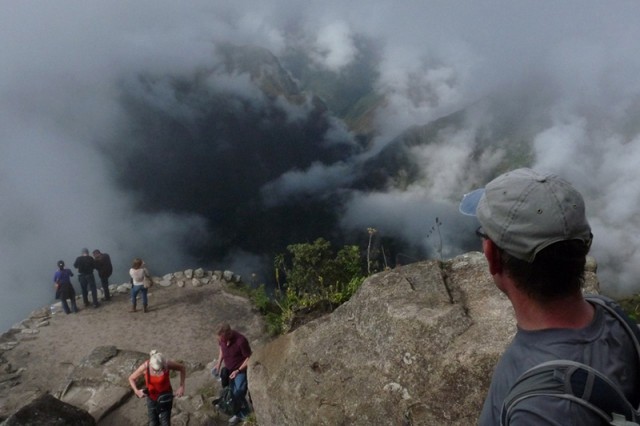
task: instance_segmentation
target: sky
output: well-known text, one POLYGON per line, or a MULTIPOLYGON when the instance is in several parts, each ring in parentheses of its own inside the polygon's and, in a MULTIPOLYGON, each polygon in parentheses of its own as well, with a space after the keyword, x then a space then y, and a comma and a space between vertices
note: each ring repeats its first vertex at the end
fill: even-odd
MULTIPOLYGON (((455 213, 461 195, 493 178, 511 140, 499 140, 480 146, 478 139, 489 140, 505 115, 532 146, 531 166, 561 174, 583 192, 595 237, 592 253, 597 258, 602 288, 613 294, 637 292, 640 272, 640 217, 636 214, 640 193, 640 123, 640 25, 640 3, 633 1, 361 1, 203 1, 175 2, 160 0, 93 2, 63 0, 47 2, 1 0, 0 33, 0 214, 1 277, 0 328, 7 328, 34 308, 50 303, 53 294, 52 277, 59 259, 70 265, 84 247, 110 253, 116 266, 115 282, 127 282, 130 262, 135 255, 151 259, 158 275, 196 265, 185 249, 192 237, 205 234, 206 220, 195 212, 151 211, 140 206, 140 196, 116 183, 127 170, 116 170, 103 152, 123 134, 122 127, 129 117, 121 99, 123 84, 142 74, 184 76, 216 66, 215 43, 262 46, 279 58, 292 46, 303 48, 316 68, 338 75, 360 57, 358 38, 370 40, 378 50, 376 90, 385 96, 386 105, 375 118, 376 137, 369 149, 333 163, 286 171, 263 188, 281 198, 334 186, 348 188, 341 226, 347 229, 374 227, 433 249, 433 235, 428 235, 436 217, 442 218, 443 255, 456 256, 467 239, 459 231, 473 229, 473 224, 455 213), (440 135, 436 143, 412 148, 411 157, 421 171, 419 178, 403 186, 368 192, 347 187, 357 167, 384 150, 388 143, 411 126, 420 126, 474 105, 463 126, 440 135)), ((211 84, 250 97, 260 97, 245 77, 216 78, 211 84)), ((350 138, 343 124, 335 122, 326 140, 350 138)), ((304 110, 289 108, 290 114, 305 114, 304 110)), ((133 158, 129 168, 145 159, 133 158)))

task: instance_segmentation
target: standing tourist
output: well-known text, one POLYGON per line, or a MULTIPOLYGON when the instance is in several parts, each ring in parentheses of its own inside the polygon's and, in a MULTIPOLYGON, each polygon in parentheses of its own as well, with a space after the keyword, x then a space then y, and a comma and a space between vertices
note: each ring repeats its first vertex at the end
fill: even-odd
POLYGON ((85 307, 89 307, 88 290, 91 291, 93 302, 93 307, 97 308, 99 305, 95 280, 93 272, 95 266, 93 257, 90 256, 87 248, 83 248, 80 256, 76 258, 73 266, 78 270, 78 279, 80 283, 84 305, 85 307))
POLYGON ((56 289, 56 294, 58 294, 64 311, 68 315, 70 312, 77 313, 78 311, 75 298, 76 294, 69 277, 73 276, 73 272, 69 269, 65 268, 65 263, 61 260, 57 262, 58 269, 54 275, 53 279, 56 289), (70 307, 66 300, 69 299, 71 307, 70 307))
POLYGON ((113 269, 111 261, 109 254, 105 253, 101 253, 101 250, 96 249, 92 252, 94 259, 95 268, 98 272, 98 275, 100 279, 104 294, 104 300, 109 302, 111 298, 109 288, 109 277, 112 275, 113 269))
POLYGON ((131 292, 131 296, 132 306, 129 312, 137 312, 137 296, 139 292, 141 295, 143 306, 143 312, 148 313, 148 304, 147 289, 144 285, 144 277, 149 275, 143 260, 139 258, 134 258, 131 268, 129 272, 133 284, 131 292))

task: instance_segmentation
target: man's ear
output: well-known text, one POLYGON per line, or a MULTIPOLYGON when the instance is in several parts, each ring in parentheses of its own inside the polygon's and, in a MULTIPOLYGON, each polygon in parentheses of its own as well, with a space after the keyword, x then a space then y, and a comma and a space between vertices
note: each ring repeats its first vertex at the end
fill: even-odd
POLYGON ((504 271, 503 270, 501 255, 501 252, 497 245, 492 241, 488 239, 483 239, 483 249, 484 253, 489 265, 489 271, 492 276, 500 274, 504 271))

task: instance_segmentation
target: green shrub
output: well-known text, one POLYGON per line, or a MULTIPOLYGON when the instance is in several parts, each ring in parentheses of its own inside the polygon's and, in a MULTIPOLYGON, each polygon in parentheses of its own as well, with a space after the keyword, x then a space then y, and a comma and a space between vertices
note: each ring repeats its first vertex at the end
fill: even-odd
MULTIPOLYGON (((333 305, 337 306, 347 301, 357 290, 365 278, 362 268, 362 260, 358 246, 345 246, 335 255, 330 243, 322 238, 319 238, 312 243, 294 244, 287 246, 288 255, 281 254, 275 257, 274 262, 275 275, 278 288, 275 295, 274 301, 278 308, 277 314, 267 314, 268 331, 273 334, 287 332, 296 311, 306 307, 311 307, 323 301, 328 301, 333 305)), ((264 302, 261 296, 255 295, 262 305, 264 302)))
POLYGON ((264 284, 261 284, 258 288, 254 289, 251 293, 251 299, 254 304, 263 315, 266 315, 269 310, 271 304, 271 300, 267 294, 264 284))

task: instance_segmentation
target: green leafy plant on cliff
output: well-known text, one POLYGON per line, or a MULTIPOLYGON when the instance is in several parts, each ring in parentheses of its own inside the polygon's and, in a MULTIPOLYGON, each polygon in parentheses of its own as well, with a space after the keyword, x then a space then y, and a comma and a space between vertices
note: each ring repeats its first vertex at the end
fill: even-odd
POLYGON ((295 314, 303 309, 311 309, 324 303, 328 303, 334 308, 348 300, 357 290, 365 277, 362 268, 362 262, 359 247, 346 245, 335 254, 330 243, 321 237, 311 243, 294 244, 287 246, 288 254, 281 254, 275 257, 274 264, 276 282, 278 286, 275 293, 274 302, 278 307, 279 313, 271 311, 266 314, 270 332, 276 334, 288 331, 295 314))

